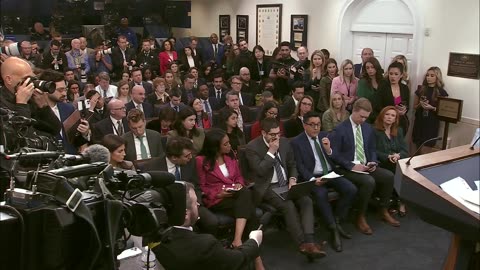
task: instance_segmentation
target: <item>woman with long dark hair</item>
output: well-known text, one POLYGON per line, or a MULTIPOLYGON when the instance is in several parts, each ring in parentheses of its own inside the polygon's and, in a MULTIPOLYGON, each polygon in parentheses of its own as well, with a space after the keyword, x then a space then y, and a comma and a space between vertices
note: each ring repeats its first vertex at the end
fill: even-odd
POLYGON ((257 83, 269 77, 270 65, 268 61, 265 56, 265 51, 262 46, 258 45, 257 45, 252 49, 253 54, 252 65, 251 76, 252 80, 256 81, 257 83))
POLYGON ((110 153, 110 164, 115 168, 120 169, 135 170, 133 163, 129 161, 124 160, 126 154, 125 151, 126 144, 126 140, 120 136, 113 134, 108 134, 103 137, 102 141, 102 145, 108 149, 110 153))
POLYGON ((243 132, 238 126, 238 114, 235 110, 231 109, 226 110, 221 110, 220 113, 220 118, 219 116, 220 122, 219 127, 226 132, 230 140, 230 144, 234 152, 237 152, 238 146, 246 144, 245 137, 243 132))
MULTIPOLYGON (((383 70, 380 65, 379 61, 375 57, 371 57, 366 60, 362 68, 361 79, 359 80, 357 93, 358 97, 363 97, 368 99, 372 105, 373 108, 378 108, 377 104, 378 100, 377 95, 377 90, 384 81, 383 75, 383 70)), ((371 113, 367 121, 370 123, 374 122, 378 113, 379 112, 374 110, 371 113)))
POLYGON ((329 108, 331 92, 332 80, 338 76, 338 69, 336 59, 330 58, 325 61, 323 75, 320 80, 319 85, 319 99, 317 103, 317 109, 322 116, 329 108))
POLYGON ((203 109, 203 103, 201 99, 199 98, 194 98, 190 104, 189 104, 194 110, 196 114, 196 127, 198 128, 209 129, 211 126, 209 116, 203 109))
MULTIPOLYGON (((264 104, 262 108, 257 121, 252 125, 251 130, 250 140, 252 140, 261 135, 261 128, 260 124, 263 119, 268 118, 274 118, 281 123, 280 121, 279 112, 279 107, 277 102, 273 101, 269 101, 264 104)), ((280 124, 281 133, 283 136, 283 124, 280 124)))
POLYGON ((173 125, 173 130, 169 131, 167 135, 168 135, 167 144, 169 138, 177 136, 185 137, 191 139, 194 145, 196 151, 199 152, 202 150, 205 138, 205 134, 203 128, 196 128, 196 113, 191 107, 186 107, 177 114, 176 119, 173 125))
POLYGON ((158 54, 160 65, 160 74, 164 74, 165 71, 169 68, 169 64, 174 61, 178 59, 177 53, 173 48, 172 44, 169 40, 165 40, 162 45, 162 51, 158 54))

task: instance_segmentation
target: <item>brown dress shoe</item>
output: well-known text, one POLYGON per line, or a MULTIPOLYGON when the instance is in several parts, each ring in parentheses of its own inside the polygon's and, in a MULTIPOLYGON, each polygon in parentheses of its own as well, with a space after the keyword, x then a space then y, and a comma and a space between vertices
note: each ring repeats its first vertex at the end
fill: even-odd
POLYGON ((310 258, 322 258, 326 256, 326 252, 322 250, 320 245, 317 245, 313 243, 304 243, 300 245, 299 250, 300 252, 310 258))
POLYGON ((368 235, 372 235, 373 233, 372 229, 370 227, 366 221, 365 216, 360 214, 357 220, 357 224, 356 225, 359 231, 364 234, 368 235))
POLYGON ((381 211, 381 219, 391 225, 391 226, 398 227, 400 226, 400 222, 392 217, 386 208, 383 208, 381 211))

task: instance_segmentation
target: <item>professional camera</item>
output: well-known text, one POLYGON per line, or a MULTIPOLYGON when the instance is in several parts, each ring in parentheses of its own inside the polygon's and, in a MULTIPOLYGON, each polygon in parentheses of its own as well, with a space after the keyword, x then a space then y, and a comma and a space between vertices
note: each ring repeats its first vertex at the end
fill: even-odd
POLYGON ((24 81, 28 78, 30 78, 30 83, 33 83, 35 88, 36 88, 42 91, 42 92, 53 93, 54 93, 56 89, 56 85, 55 82, 49 82, 41 80, 36 79, 38 78, 32 77, 27 77, 19 84, 23 84, 24 81))
POLYGON ((101 55, 108 55, 112 54, 112 48, 107 49, 101 50, 99 51, 101 55))
POLYGON ((20 43, 12 43, 6 46, 0 47, 0 54, 5 54, 9 56, 20 56, 21 48, 20 43))

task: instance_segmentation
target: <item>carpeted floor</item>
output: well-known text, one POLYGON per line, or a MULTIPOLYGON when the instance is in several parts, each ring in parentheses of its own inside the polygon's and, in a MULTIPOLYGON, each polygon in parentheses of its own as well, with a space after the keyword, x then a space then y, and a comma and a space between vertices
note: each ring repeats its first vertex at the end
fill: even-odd
MULTIPOLYGON (((451 235, 446 231, 426 223, 419 219, 411 210, 406 217, 400 219, 401 223, 401 228, 395 228, 378 220, 373 213, 368 217, 368 221, 375 233, 370 236, 364 235, 355 230, 352 224, 346 224, 345 228, 353 233, 353 240, 343 240, 344 251, 339 254, 326 245, 327 257, 309 263, 305 256, 300 254, 287 233, 270 224, 265 230, 261 254, 266 270, 307 270, 311 269, 332 270, 440 270, 447 254, 451 235)), ((121 270, 138 269, 138 258, 133 258, 121 263, 121 270)), ((328 240, 328 234, 326 230, 318 228, 315 235, 317 241, 328 240)), ((158 263, 156 269, 162 269, 158 263)))

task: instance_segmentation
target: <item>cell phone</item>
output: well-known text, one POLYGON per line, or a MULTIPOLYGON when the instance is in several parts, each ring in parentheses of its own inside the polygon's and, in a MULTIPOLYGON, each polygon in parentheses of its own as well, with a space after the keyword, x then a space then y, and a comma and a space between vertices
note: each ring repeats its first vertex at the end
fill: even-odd
POLYGON ((375 163, 368 163, 366 166, 370 168, 377 166, 377 164, 375 163))
POLYGON ((426 101, 427 100, 426 96, 422 96, 420 97, 422 101, 426 101))
POLYGON ((229 193, 233 193, 239 191, 237 189, 233 188, 226 188, 225 191, 229 193))

